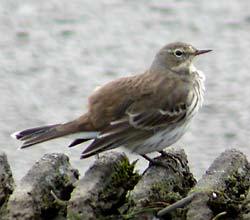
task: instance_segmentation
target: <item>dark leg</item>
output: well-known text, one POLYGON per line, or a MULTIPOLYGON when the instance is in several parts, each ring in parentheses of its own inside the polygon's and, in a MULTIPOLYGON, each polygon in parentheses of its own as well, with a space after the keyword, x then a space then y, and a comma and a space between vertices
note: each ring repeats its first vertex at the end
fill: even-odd
POLYGON ((150 165, 160 166, 165 168, 167 169, 171 168, 174 172, 178 172, 177 171, 171 164, 163 163, 162 161, 158 161, 151 158, 144 154, 141 154, 142 157, 148 161, 149 161, 150 165))
POLYGON ((171 159, 175 161, 179 161, 179 162, 184 169, 185 166, 181 158, 176 155, 169 152, 166 152, 162 150, 160 151, 158 151, 162 156, 171 158, 171 159))

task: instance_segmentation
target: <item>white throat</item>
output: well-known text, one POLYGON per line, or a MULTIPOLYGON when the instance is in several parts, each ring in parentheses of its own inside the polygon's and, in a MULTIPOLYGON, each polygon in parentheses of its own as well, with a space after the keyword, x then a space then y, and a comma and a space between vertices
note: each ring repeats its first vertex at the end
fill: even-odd
POLYGON ((200 102, 199 106, 202 106, 204 100, 203 97, 205 90, 205 86, 204 82, 205 80, 205 76, 203 72, 199 70, 192 64, 191 64, 189 68, 190 73, 195 75, 193 76, 195 76, 197 85, 196 86, 196 91, 197 93, 200 97, 200 102))
POLYGON ((189 70, 191 74, 192 73, 197 74, 201 81, 204 81, 205 80, 205 76, 204 73, 196 68, 193 63, 189 66, 189 70))

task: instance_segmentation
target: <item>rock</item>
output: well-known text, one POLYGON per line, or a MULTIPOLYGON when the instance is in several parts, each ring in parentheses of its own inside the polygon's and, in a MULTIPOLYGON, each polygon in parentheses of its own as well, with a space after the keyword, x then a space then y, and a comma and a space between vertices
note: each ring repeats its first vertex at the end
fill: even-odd
POLYGON ((87 171, 82 179, 78 182, 79 172, 71 167, 68 157, 63 154, 47 154, 34 165, 13 191, 14 183, 9 165, 5 154, 0 154, 0 220, 7 220, 117 220, 134 219, 154 220, 158 219, 185 220, 208 220, 212 219, 245 220, 250 219, 250 166, 245 155, 236 150, 227 150, 216 159, 197 184, 189 169, 187 160, 184 150, 173 150, 154 159, 158 165, 152 164, 147 168, 141 177, 134 169, 136 161, 130 164, 125 154, 114 152, 103 153, 87 171))
POLYGON ((20 182, 9 199, 7 206, 7 214, 2 218, 5 220, 29 220, 52 219, 60 216, 65 218, 66 214, 66 209, 67 203, 58 202, 60 199, 66 201, 70 199, 70 195, 78 178, 79 174, 77 170, 73 169, 70 164, 67 156, 63 154, 56 153, 52 154, 46 154, 33 166, 20 182), (52 195, 56 195, 57 199, 52 195))
MULTIPOLYGON (((170 204, 178 200, 187 195, 188 191, 195 185, 196 181, 193 176, 189 170, 187 158, 185 154, 184 150, 173 150, 168 153, 173 156, 163 155, 153 160, 160 161, 166 165, 166 167, 155 165, 149 166, 144 173, 141 179, 135 187, 130 194, 130 202, 131 204, 127 215, 133 219, 153 219, 157 212, 168 204, 170 204)), ((169 216, 170 219, 174 219, 178 216, 182 216, 182 213, 171 213, 171 217, 169 216)))
POLYGON ((7 160, 7 157, 5 153, 1 152, 0 155, 0 219, 2 219, 1 217, 3 213, 4 213, 6 208, 6 204, 11 193, 13 192, 14 188, 14 182, 11 170, 9 164, 7 160))
POLYGON ((120 206, 126 202, 126 195, 129 189, 130 191, 138 181, 140 177, 138 173, 134 171, 135 163, 130 164, 127 157, 123 154, 115 152, 108 152, 101 155, 95 162, 93 166, 89 168, 85 175, 79 182, 72 194, 67 211, 67 219, 73 220, 78 219, 84 220, 101 219, 117 219, 121 218, 118 209, 120 206))
POLYGON ((248 192, 250 184, 250 173, 249 164, 244 154, 238 151, 233 149, 234 150, 228 150, 222 153, 212 164, 190 193, 197 193, 193 200, 188 207, 187 220, 207 220, 212 218, 217 215, 225 215, 233 219, 236 219, 236 217, 239 213, 241 208, 241 204, 246 196, 248 192))
MULTIPOLYGON (((242 220, 249 220, 250 218, 250 187, 248 190, 248 193, 245 200, 244 200, 241 211, 239 219, 242 220)), ((247 169, 250 169, 250 165, 249 168, 247 169)))

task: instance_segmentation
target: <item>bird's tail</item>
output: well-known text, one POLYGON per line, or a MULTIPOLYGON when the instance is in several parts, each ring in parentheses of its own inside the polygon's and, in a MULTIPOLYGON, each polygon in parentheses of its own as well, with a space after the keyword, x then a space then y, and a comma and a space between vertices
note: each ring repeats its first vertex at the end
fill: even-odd
POLYGON ((62 124, 58 124, 50 125, 39 127, 27 129, 22 131, 16 132, 11 135, 14 138, 23 142, 22 146, 19 148, 25 148, 43 142, 53 139, 72 134, 79 132, 84 132, 89 133, 89 128, 88 124, 86 122, 85 118, 80 118, 77 120, 62 124))

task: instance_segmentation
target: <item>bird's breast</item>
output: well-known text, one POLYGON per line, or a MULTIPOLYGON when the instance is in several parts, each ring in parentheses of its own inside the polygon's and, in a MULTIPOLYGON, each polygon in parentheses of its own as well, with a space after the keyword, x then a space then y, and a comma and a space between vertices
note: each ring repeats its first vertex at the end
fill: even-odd
POLYGON ((194 79, 193 85, 192 90, 193 88, 192 94, 193 94, 190 106, 189 107, 187 113, 187 117, 190 118, 194 116, 198 111, 201 106, 202 106, 204 99, 204 95, 205 87, 204 82, 205 78, 203 73, 200 71, 196 69, 195 72, 192 73, 194 77, 193 79, 194 79))

